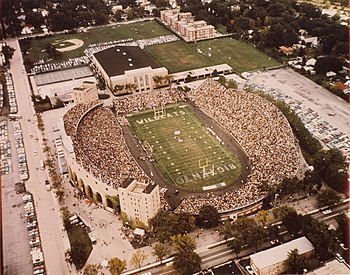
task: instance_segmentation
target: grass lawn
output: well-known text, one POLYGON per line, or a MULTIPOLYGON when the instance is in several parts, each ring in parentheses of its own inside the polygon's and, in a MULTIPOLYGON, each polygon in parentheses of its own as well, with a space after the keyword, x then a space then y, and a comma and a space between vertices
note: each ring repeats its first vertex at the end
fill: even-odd
POLYGON ((170 43, 148 46, 144 49, 156 62, 162 66, 166 67, 169 71, 171 73, 194 69, 212 65, 210 62, 205 56, 200 55, 192 45, 184 42, 185 41, 176 41, 170 43))
POLYGON ((242 41, 237 40, 228 38, 224 38, 220 39, 216 39, 198 42, 196 45, 206 56, 208 59, 208 49, 210 46, 212 55, 210 58, 212 64, 219 64, 226 63, 235 69, 235 71, 240 72, 256 70, 263 69, 264 67, 269 68, 278 66, 282 66, 279 62, 260 51, 254 47, 242 41))
POLYGON ((157 168, 164 178, 171 184, 179 189, 192 192, 201 192, 211 188, 215 189, 229 185, 235 181, 239 176, 242 170, 241 164, 239 160, 232 152, 228 150, 227 146, 220 143, 216 138, 196 116, 184 103, 180 103, 166 107, 166 115, 158 119, 154 119, 154 114, 153 110, 135 114, 129 114, 128 119, 137 137, 141 140, 145 141, 150 145, 157 160, 155 164, 157 168), (208 159, 208 166, 204 170, 201 166, 206 165, 206 159, 208 159))
POLYGON ((225 63, 231 66, 235 71, 240 73, 246 71, 261 70, 259 69, 281 66, 279 62, 252 46, 242 41, 228 38, 224 38, 220 39, 208 40, 189 44, 182 41, 178 41, 170 43, 145 47, 145 51, 162 66, 164 66, 172 73, 199 68, 207 66, 211 66, 225 63), (209 46, 211 49, 211 57, 208 56, 209 46))
POLYGON ((89 30, 85 33, 67 34, 63 34, 48 38, 35 40, 36 39, 31 40, 31 47, 28 55, 24 56, 35 62, 41 59, 47 61, 48 57, 44 50, 47 43, 58 43, 58 45, 69 39, 80 39, 84 41, 84 45, 80 48, 72 51, 62 53, 58 60, 53 60, 50 62, 57 62, 76 57, 82 56, 84 51, 88 44, 100 43, 104 42, 121 40, 122 39, 132 38, 135 40, 144 39, 161 36, 162 35, 167 35, 171 34, 169 31, 159 24, 153 21, 146 21, 120 25, 104 27, 97 27, 89 30))
POLYGON ((92 250, 92 245, 89 237, 86 231, 78 225, 72 225, 68 230, 67 228, 68 233, 68 237, 71 245, 71 252, 76 251, 76 256, 72 257, 74 263, 78 270, 82 268, 85 264, 92 250))

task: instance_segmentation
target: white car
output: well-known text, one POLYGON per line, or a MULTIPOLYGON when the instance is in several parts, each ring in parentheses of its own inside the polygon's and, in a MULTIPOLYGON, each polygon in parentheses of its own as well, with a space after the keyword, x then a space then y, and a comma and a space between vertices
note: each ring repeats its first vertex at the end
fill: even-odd
POLYGON ((255 274, 250 265, 246 266, 245 268, 248 272, 250 274, 254 275, 255 274))
POLYGON ((327 210, 322 211, 322 214, 326 215, 332 213, 332 210, 331 209, 327 209, 327 210))

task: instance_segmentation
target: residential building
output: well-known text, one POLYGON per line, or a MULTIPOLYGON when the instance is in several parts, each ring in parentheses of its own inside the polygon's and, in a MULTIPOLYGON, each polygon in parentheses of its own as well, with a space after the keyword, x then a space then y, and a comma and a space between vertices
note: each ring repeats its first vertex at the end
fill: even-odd
POLYGON ((126 213, 127 217, 133 221, 138 220, 142 221, 146 225, 148 225, 148 221, 157 213, 160 208, 160 200, 159 187, 157 184, 153 183, 148 184, 139 182, 133 179, 127 179, 118 190, 119 196, 120 208, 122 212, 126 213))
POLYGON ((185 13, 180 12, 180 9, 173 9, 161 11, 161 20, 167 25, 175 32, 181 36, 187 42, 200 40, 212 38, 215 36, 215 30, 214 26, 208 25, 204 20, 195 21, 195 19, 190 12, 183 12, 185 13))
POLYGON ((250 264, 254 272, 258 275, 275 275, 280 274, 286 271, 286 261, 288 258, 288 254, 293 250, 297 248, 299 255, 303 255, 306 257, 311 257, 314 252, 314 248, 310 241, 305 237, 300 238, 296 239, 278 246, 262 251, 250 256, 250 264))

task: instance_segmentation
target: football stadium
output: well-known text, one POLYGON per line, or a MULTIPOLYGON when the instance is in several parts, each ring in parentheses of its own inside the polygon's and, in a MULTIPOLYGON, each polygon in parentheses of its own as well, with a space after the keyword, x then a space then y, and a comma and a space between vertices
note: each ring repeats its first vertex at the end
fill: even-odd
POLYGON ((66 148, 68 169, 71 178, 87 196, 108 207, 115 208, 118 200, 118 188, 131 179, 146 183, 156 183, 160 189, 162 207, 197 214, 203 205, 212 205, 221 213, 230 213, 244 209, 252 209, 266 197, 268 189, 277 185, 286 177, 294 176, 299 166, 299 156, 295 140, 289 123, 277 107, 254 93, 228 89, 212 79, 207 79, 197 88, 186 93, 175 89, 169 89, 141 92, 115 98, 112 107, 104 106, 101 101, 95 101, 88 104, 79 104, 68 111, 64 117, 65 130, 72 142, 72 148, 66 148))

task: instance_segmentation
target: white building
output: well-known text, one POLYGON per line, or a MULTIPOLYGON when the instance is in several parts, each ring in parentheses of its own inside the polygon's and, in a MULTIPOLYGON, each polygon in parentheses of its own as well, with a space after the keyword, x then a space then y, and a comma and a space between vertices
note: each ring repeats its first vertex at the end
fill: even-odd
POLYGON ((250 256, 250 264, 255 274, 262 275, 275 275, 283 273, 286 269, 285 263, 288 257, 288 253, 297 248, 299 255, 303 255, 307 257, 311 257, 314 252, 314 248, 310 241, 305 237, 299 238, 278 246, 257 253, 250 256))
POLYGON ((86 104, 90 102, 94 101, 98 99, 98 95, 97 86, 95 82, 89 81, 84 81, 81 87, 74 88, 72 93, 74 102, 75 104, 79 104, 81 103, 86 104))
POLYGON ((138 220, 142 221, 146 225, 148 225, 148 221, 157 213, 161 206, 160 201, 159 187, 156 183, 148 184, 142 183, 132 179, 128 179, 118 188, 120 207, 122 212, 126 213, 127 217, 133 221, 138 220))
POLYGON ((177 33, 186 41, 196 41, 215 37, 215 30, 214 26, 208 25, 204 20, 195 21, 194 16, 189 12, 180 12, 180 9, 172 9, 170 10, 164 10, 160 12, 161 20, 168 25, 171 29, 177 33))
POLYGON ((141 91, 152 90, 156 86, 152 77, 159 76, 163 77, 168 75, 168 71, 165 67, 161 67, 139 47, 135 46, 116 46, 98 52, 92 55, 92 59, 98 71, 105 80, 108 87, 113 90, 116 85, 125 87, 129 84, 133 85, 136 92, 141 91))

